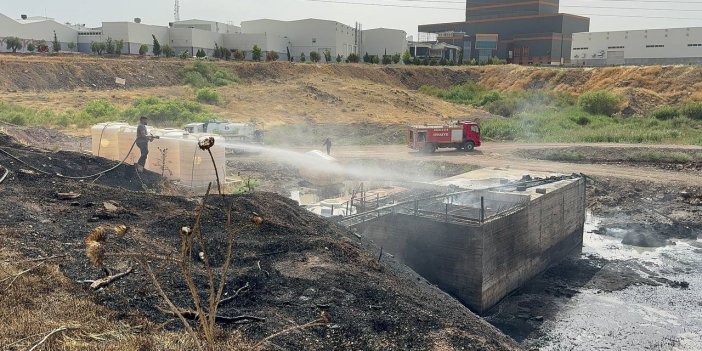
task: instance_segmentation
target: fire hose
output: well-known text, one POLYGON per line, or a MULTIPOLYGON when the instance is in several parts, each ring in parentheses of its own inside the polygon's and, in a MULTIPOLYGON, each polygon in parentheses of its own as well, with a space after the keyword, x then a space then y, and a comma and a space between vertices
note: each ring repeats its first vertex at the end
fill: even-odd
POLYGON ((131 153, 136 143, 136 139, 132 144, 126 156, 116 165, 110 168, 100 172, 91 175, 85 176, 66 176, 59 173, 50 173, 39 169, 29 164, 17 157, 6 151, 4 147, 0 147, 0 152, 17 161, 23 164, 33 170, 45 175, 55 176, 67 179, 80 180, 94 178, 110 172, 116 169, 123 164, 124 164, 131 153))

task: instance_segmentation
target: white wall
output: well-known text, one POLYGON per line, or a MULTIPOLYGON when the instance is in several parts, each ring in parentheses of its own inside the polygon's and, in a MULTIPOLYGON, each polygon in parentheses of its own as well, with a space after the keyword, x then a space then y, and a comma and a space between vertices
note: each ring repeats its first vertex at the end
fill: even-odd
POLYGON ((643 30, 607 32, 577 33, 573 34, 573 41, 571 53, 571 61, 575 64, 597 65, 604 64, 620 64, 618 57, 623 53, 623 63, 630 64, 680 63, 702 61, 702 30, 702 26, 693 28, 686 28, 643 30), (663 47, 646 47, 659 44, 663 47), (692 44, 701 44, 697 46, 688 46, 692 44))
POLYGON ((274 36, 282 37, 286 44, 289 42, 291 53, 297 59, 303 51, 308 58, 311 51, 317 51, 323 56, 323 49, 329 49, 334 57, 339 53, 345 57, 354 49, 354 28, 334 21, 311 19, 292 21, 282 21, 264 19, 242 22, 242 32, 247 34, 264 33, 274 36))
POLYGON ((363 37, 362 44, 362 56, 366 51, 371 55, 377 55, 380 57, 387 51, 387 55, 399 54, 403 54, 407 48, 406 32, 399 30, 382 28, 363 30, 362 33, 363 37))
POLYGON ((280 54, 281 58, 287 54, 286 47, 286 41, 281 37, 274 35, 263 33, 257 33, 245 34, 241 33, 239 34, 230 34, 224 35, 224 47, 231 49, 237 49, 246 51, 248 53, 252 51, 254 45, 258 45, 263 52, 274 51, 280 54))
MULTIPOLYGON (((77 36, 77 30, 49 19, 45 20, 29 21, 23 21, 21 23, 4 15, 0 14, 0 38, 11 37, 17 37, 24 40, 24 47, 22 51, 26 52, 26 44, 31 40, 45 40, 51 49, 51 43, 54 38, 54 30, 58 39, 62 46, 62 50, 68 50, 67 44, 71 42, 76 43, 78 39, 77 36)), ((2 44, 0 47, 0 51, 4 52, 7 51, 6 45, 2 44)))
POLYGON ((219 22, 194 19, 173 22, 172 28, 195 28, 205 30, 222 34, 226 34, 241 33, 241 28, 237 26, 232 25, 219 22))

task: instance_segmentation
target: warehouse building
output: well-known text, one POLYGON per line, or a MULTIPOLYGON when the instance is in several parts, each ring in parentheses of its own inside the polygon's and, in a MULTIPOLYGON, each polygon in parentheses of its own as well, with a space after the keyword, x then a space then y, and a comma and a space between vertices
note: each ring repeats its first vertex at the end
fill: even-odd
POLYGON ((605 32, 579 33, 573 34, 573 46, 571 54, 571 62, 575 65, 599 66, 606 65, 639 65, 662 64, 702 64, 702 27, 689 28, 660 29, 605 32))
POLYGON ((462 22, 420 25, 419 32, 436 34, 438 42, 443 37, 450 37, 454 46, 458 40, 464 48, 463 61, 473 59, 483 62, 494 56, 517 64, 558 64, 567 63, 570 59, 572 34, 578 32, 588 32, 590 18, 559 13, 559 0, 533 0, 466 0, 466 21, 462 22), (455 33, 463 33, 462 38, 456 38, 455 33))
POLYGON ((362 30, 361 54, 377 55, 379 58, 386 54, 388 55, 403 54, 408 48, 407 34, 405 31, 385 28, 362 30))
MULTIPOLYGON (((59 23, 50 18, 44 17, 28 17, 23 15, 21 19, 15 20, 0 13, 0 40, 3 44, 6 37, 19 37, 22 41, 23 47, 22 52, 26 52, 28 42, 36 41, 44 41, 50 44, 54 39, 54 32, 61 45, 63 51, 68 51, 69 43, 77 43, 78 29, 69 25, 59 23)), ((0 45, 0 52, 4 52, 9 51, 5 45, 0 45)))

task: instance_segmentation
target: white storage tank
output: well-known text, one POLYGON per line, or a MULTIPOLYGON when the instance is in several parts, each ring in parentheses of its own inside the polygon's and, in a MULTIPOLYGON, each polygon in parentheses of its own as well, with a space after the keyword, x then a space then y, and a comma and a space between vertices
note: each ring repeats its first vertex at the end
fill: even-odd
POLYGON ((218 174, 221 182, 225 182, 225 177, 226 159, 224 138, 219 136, 199 134, 200 135, 189 135, 181 139, 179 147, 180 155, 180 178, 182 185, 194 188, 206 188, 208 183, 212 182, 213 186, 213 191, 216 192, 216 183, 217 175, 207 150, 201 150, 198 146, 198 141, 211 136, 215 138, 215 145, 210 149, 217 165, 218 174))
POLYGON ((147 169, 172 179, 181 179, 180 163, 181 161, 180 148, 181 140, 189 137, 189 133, 182 130, 172 129, 162 129, 154 132, 154 135, 158 135, 160 139, 155 139, 149 146, 149 156, 147 159, 147 169))
POLYGON ((119 152, 118 157, 114 159, 120 161, 125 160, 125 163, 130 164, 135 164, 138 160, 140 156, 140 151, 136 145, 132 146, 136 140, 136 136, 137 126, 131 126, 127 125, 120 128, 117 134, 117 139, 119 146, 119 152))
POLYGON ((91 129, 92 145, 92 151, 93 155, 102 157, 114 160, 118 158, 119 154, 118 133, 122 127, 127 126, 127 123, 115 122, 111 122, 107 123, 102 123, 94 125, 91 129))

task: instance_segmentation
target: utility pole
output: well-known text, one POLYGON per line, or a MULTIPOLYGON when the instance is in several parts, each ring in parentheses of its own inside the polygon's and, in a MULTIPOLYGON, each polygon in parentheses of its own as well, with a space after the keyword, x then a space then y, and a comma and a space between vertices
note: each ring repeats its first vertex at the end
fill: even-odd
POLYGON ((175 0, 174 9, 174 19, 176 22, 180 21, 180 9, 179 0, 175 0))

